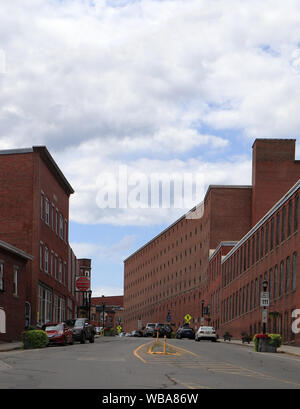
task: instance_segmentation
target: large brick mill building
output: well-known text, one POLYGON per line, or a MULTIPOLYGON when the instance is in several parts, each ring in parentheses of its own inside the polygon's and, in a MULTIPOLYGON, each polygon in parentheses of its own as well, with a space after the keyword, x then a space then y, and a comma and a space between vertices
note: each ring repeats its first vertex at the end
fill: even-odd
MULTIPOLYGON (((19 321, 18 332, 7 334, 5 338, 16 339, 20 338, 21 332, 25 327, 40 325, 50 321, 57 322, 75 317, 79 300, 75 287, 76 276, 81 274, 79 262, 69 245, 69 203, 70 195, 75 192, 46 148, 42 146, 25 149, 20 149, 0 151, 0 239, 17 249, 21 250, 20 254, 31 255, 26 260, 27 265, 20 270, 19 278, 22 285, 22 301, 19 296, 19 303, 21 310, 16 310, 15 320, 19 321)), ((12 304, 4 306, 9 285, 0 294, 0 305, 10 309, 12 304)), ((9 274, 4 269, 4 279, 8 282, 9 274)), ((5 336, 0 335, 0 341, 5 336)))
POLYGON ((299 251, 298 216, 299 212, 298 197, 299 192, 300 162, 295 160, 295 140, 258 139, 253 143, 252 186, 209 186, 202 204, 203 212, 194 218, 190 216, 199 211, 198 207, 194 208, 133 254, 124 261, 124 322, 126 330, 136 329, 140 319, 144 325, 148 322, 165 322, 169 311, 175 329, 182 324, 187 313, 192 316, 191 325, 195 328, 199 327, 201 322, 210 323, 217 328, 219 335, 226 331, 231 332, 234 337, 240 337, 242 331, 252 335, 262 329, 262 309, 258 303, 263 280, 267 279, 271 298, 267 328, 269 332, 281 332, 285 341, 292 341, 300 344, 300 337, 291 332, 292 310, 300 308, 299 269, 296 259, 299 251))

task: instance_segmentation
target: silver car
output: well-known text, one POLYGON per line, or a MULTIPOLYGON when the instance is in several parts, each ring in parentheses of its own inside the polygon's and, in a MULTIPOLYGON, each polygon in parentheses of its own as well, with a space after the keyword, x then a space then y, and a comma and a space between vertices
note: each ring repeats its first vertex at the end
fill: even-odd
POLYGON ((218 338, 218 337, 214 328, 215 327, 204 326, 200 326, 195 335, 195 341, 206 340, 211 340, 212 342, 216 342, 218 338))

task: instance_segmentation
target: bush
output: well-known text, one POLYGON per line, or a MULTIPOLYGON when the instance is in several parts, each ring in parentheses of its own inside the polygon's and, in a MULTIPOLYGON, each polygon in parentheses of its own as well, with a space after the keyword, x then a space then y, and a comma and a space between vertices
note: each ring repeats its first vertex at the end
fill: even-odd
POLYGON ((276 348, 279 348, 281 346, 282 342, 282 338, 280 334, 268 334, 270 338, 270 345, 276 348))
POLYGON ((23 348, 26 349, 45 348, 48 344, 48 337, 45 331, 41 330, 27 330, 29 331, 24 331, 22 334, 23 348))

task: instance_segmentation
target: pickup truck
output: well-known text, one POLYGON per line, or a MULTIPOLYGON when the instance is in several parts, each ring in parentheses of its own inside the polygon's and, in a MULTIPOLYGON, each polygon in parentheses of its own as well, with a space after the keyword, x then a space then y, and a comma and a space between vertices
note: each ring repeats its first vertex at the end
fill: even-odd
POLYGON ((80 341, 80 343, 84 344, 87 339, 90 343, 94 343, 95 329, 93 325, 88 322, 90 321, 86 318, 79 318, 75 320, 74 326, 72 332, 73 340, 76 341, 80 341))

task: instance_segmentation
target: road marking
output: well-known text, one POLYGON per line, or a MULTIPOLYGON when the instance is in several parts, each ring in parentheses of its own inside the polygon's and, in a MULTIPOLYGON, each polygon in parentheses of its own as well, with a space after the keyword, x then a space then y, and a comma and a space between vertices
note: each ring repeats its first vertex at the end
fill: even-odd
POLYGON ((141 357, 138 353, 140 350, 141 349, 144 347, 145 347, 153 342, 152 340, 151 342, 144 344, 141 345, 134 350, 133 353, 136 357, 144 363, 147 363, 147 361, 141 357))
POLYGON ((9 365, 2 361, 0 361, 0 370, 12 369, 12 366, 9 365))

